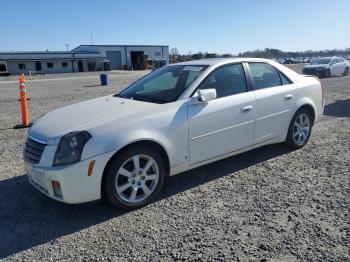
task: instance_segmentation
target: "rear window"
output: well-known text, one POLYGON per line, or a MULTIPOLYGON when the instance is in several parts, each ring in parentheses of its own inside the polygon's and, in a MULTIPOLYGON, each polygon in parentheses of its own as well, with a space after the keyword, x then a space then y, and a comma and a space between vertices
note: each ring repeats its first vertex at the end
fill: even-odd
POLYGON ((255 89, 262 89, 281 85, 281 80, 279 74, 279 72, 273 67, 267 64, 263 63, 249 63, 251 73, 254 80, 255 89))

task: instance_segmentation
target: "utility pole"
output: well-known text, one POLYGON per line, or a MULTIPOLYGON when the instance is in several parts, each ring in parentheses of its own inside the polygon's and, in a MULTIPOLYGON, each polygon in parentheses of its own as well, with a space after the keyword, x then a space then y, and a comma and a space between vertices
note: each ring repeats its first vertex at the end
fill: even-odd
POLYGON ((91 31, 90 37, 91 41, 91 45, 95 44, 94 43, 93 40, 93 33, 91 31))
POLYGON ((69 44, 68 43, 64 44, 66 45, 66 50, 68 53, 69 48, 69 44))

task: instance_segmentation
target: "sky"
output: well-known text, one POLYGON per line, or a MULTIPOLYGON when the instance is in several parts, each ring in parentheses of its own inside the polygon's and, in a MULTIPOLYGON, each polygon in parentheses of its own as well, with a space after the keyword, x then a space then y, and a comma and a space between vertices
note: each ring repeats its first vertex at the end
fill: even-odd
POLYGON ((94 44, 132 44, 167 45, 171 48, 175 47, 183 54, 201 52, 229 53, 234 54, 244 51, 267 48, 277 48, 284 51, 294 51, 317 50, 338 48, 342 49, 350 47, 350 0, 204 0, 126 0, 122 1, 112 0, 97 1, 89 0, 0 0, 0 15, 2 23, 0 29, 0 51, 37 51, 48 50, 53 51, 66 50, 66 43, 72 49, 82 44, 91 44, 91 35, 94 44))

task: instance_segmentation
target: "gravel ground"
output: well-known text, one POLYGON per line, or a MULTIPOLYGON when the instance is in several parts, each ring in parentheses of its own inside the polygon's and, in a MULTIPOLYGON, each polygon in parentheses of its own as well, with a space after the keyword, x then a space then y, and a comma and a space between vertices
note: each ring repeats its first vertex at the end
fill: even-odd
MULTIPOLYGON (((228 261, 349 261, 350 205, 350 76, 322 80, 326 98, 325 117, 313 128, 313 134, 308 144, 302 150, 290 151, 282 144, 268 146, 214 163, 170 178, 159 200, 144 208, 129 212, 117 210, 108 204, 98 202, 75 206, 65 205, 51 200, 31 187, 26 179, 21 153, 25 130, 13 130, 11 126, 20 123, 20 109, 17 83, 0 81, 0 246, 0 258, 7 260, 74 260, 163 261, 186 260, 205 261, 209 260, 228 261)), ((61 106, 112 93, 141 76, 145 72, 134 72, 130 74, 114 73, 110 78, 112 85, 100 88, 98 76, 89 74, 81 74, 78 78, 56 79, 58 81, 38 80, 29 82, 29 108, 32 119, 61 106)), ((293 65, 293 69, 300 72, 301 66, 293 65)))

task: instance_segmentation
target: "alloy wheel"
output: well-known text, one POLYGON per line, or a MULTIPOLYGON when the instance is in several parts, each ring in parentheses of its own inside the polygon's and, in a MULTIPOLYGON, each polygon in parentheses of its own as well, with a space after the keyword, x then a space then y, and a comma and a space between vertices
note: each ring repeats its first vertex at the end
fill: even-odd
POLYGON ((310 134, 310 122, 309 118, 307 114, 299 114, 295 119, 295 121, 293 125, 293 139, 294 143, 298 145, 302 145, 305 144, 310 134))
POLYGON ((115 182, 115 186, 116 192, 120 198, 124 201, 128 203, 136 203, 141 202, 148 198, 153 192, 157 186, 158 181, 159 177, 159 169, 157 163, 151 156, 145 155, 135 155, 130 158, 123 163, 119 169, 116 176, 115 182))

